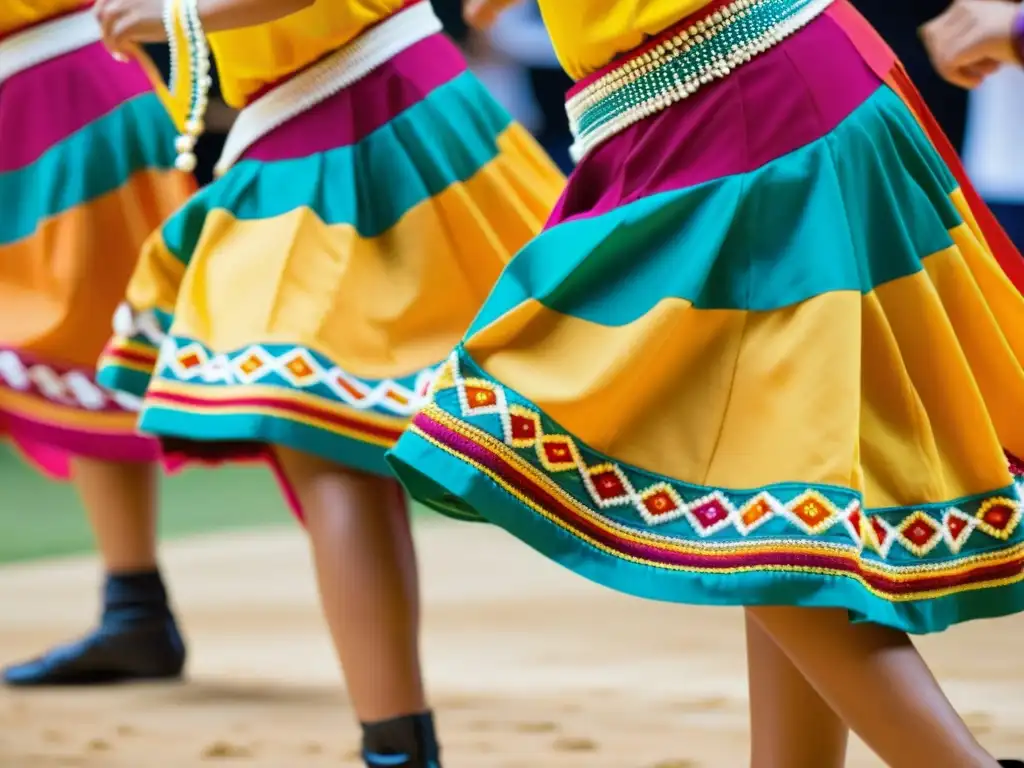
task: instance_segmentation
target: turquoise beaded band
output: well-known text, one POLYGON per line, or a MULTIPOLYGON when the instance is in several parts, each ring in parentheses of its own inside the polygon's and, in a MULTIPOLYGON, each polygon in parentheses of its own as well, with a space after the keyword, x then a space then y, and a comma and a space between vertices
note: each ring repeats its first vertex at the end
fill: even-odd
POLYGON ((758 54, 771 48, 818 16, 831 4, 832 0, 737 0, 627 60, 570 98, 566 104, 575 143, 572 151, 577 160, 603 141, 641 120, 695 93, 703 86, 728 74, 758 54))

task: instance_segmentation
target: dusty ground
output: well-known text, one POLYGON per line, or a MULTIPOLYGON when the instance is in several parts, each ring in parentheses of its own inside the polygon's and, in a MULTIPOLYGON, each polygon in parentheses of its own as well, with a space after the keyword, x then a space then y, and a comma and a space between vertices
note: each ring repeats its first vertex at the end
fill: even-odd
MULTIPOLYGON (((499 532, 476 526, 434 523, 420 530, 427 610, 426 655, 446 745, 446 767, 461 768, 742 768, 746 758, 746 719, 740 615, 733 611, 670 607, 619 597, 549 565, 499 532)), ((354 765, 357 737, 318 614, 304 543, 298 531, 283 529, 250 534, 211 537, 168 546, 166 560, 176 599, 188 630, 192 653, 189 684, 66 692, 0 693, 0 767, 93 766, 108 768, 186 768, 219 765, 278 768, 354 765)), ((921 643, 955 700, 986 743, 1005 756, 1024 754, 1024 619, 972 625, 921 643)), ((0 660, 14 659, 72 635, 93 618, 96 574, 89 561, 66 560, 0 569, 0 660)), ((859 746, 851 751, 850 767, 880 765, 859 746)))

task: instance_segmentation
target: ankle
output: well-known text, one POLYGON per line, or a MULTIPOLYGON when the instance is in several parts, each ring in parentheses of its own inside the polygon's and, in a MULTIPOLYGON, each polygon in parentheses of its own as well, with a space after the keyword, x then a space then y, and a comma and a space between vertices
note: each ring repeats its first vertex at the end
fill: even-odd
POLYGON ((402 716, 386 720, 362 724, 363 734, 363 758, 368 768, 380 768, 384 766, 394 766, 398 768, 440 768, 440 749, 437 742, 432 713, 425 713, 402 716))
POLYGON ((156 618, 165 618, 170 616, 167 591, 158 568, 139 571, 108 573, 105 580, 103 595, 103 623, 124 621, 128 622, 156 618))

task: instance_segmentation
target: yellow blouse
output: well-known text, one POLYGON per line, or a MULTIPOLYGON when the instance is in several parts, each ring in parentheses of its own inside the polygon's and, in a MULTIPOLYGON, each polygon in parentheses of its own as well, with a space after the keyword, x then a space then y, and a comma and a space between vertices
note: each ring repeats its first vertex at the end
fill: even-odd
POLYGON ((312 5, 294 14, 266 24, 209 35, 209 44, 216 62, 223 97, 230 106, 239 107, 262 88, 314 62, 326 54, 352 40, 367 27, 389 16, 403 6, 403 0, 316 0, 312 5))
POLYGON ((0 0, 0 36, 35 24, 50 18, 90 5, 89 0, 0 0))
POLYGON ((579 79, 604 66, 618 54, 633 49, 642 43, 646 37, 658 33, 708 4, 711 0, 539 0, 540 9, 563 67, 573 79, 579 79))

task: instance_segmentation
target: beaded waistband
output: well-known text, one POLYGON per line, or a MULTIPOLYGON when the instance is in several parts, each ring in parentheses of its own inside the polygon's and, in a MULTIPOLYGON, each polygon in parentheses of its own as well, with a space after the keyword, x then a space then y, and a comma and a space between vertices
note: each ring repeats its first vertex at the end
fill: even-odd
POLYGON ((66 15, 35 25, 0 40, 0 83, 23 71, 49 60, 99 41, 101 36, 99 26, 89 10, 66 15))
POLYGON ((714 80, 723 78, 758 54, 768 50, 824 12, 834 0, 735 0, 701 19, 667 32, 570 97, 565 104, 575 142, 571 151, 577 161, 599 144, 632 125, 690 96, 714 80))
POLYGON ((423 2, 409 6, 372 28, 319 62, 269 91, 241 110, 228 134, 222 154, 215 168, 216 175, 222 175, 258 140, 280 126, 351 85, 416 43, 442 31, 442 25, 429 3, 423 2))

